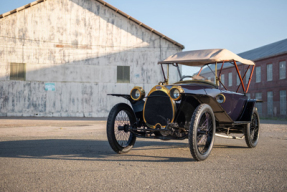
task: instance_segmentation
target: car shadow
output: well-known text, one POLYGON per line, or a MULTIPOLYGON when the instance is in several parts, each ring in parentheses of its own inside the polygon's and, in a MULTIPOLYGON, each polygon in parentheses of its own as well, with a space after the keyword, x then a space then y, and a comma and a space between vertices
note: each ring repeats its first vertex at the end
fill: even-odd
MULTIPOLYGON (((128 161, 151 162, 191 162, 195 160, 191 157, 177 157, 165 155, 160 155, 162 152, 157 155, 146 155, 147 152, 143 153, 141 151, 156 150, 173 149, 175 150, 179 148, 187 148, 187 152, 189 153, 188 144, 180 142, 146 141, 137 141, 130 153, 121 154, 121 155, 114 153, 106 140, 88 140, 66 139, 45 139, 43 140, 28 140, 6 141, 0 142, 0 157, 17 158, 47 159, 91 161, 128 161)), ((240 146, 235 146, 215 145, 214 148, 245 148, 240 146)))
POLYGON ((238 148, 247 148, 247 146, 233 146, 229 145, 231 146, 227 145, 214 145, 213 148, 228 148, 226 149, 231 148, 231 149, 238 148))
POLYGON ((184 143, 170 142, 140 141, 137 141, 135 146, 130 153, 122 154, 120 155, 115 153, 110 147, 107 141, 103 140, 94 140, 60 139, 46 139, 42 140, 26 140, 8 141, 4 141, 0 142, 0 157, 17 158, 47 159, 71 160, 102 161, 136 161, 159 162, 167 161, 168 162, 174 162, 193 161, 192 157, 188 158, 180 157, 163 156, 139 155, 135 152, 141 150, 162 149, 167 149, 172 148, 185 147, 184 143), (133 154, 132 151, 135 151, 133 154))

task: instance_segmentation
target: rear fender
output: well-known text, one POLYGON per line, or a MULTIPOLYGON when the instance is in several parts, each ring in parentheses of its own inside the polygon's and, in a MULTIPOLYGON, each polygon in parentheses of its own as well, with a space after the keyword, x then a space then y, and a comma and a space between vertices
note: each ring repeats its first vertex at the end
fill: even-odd
POLYGON ((245 104, 244 108, 241 115, 238 120, 239 121, 251 121, 251 117, 253 112, 253 109, 255 105, 256 101, 256 99, 248 99, 245 104))

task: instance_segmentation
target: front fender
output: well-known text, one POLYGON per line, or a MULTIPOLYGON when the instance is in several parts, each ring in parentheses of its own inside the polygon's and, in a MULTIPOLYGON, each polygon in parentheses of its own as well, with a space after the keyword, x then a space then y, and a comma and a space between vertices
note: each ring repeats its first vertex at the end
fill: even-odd
POLYGON ((180 105, 176 115, 177 121, 180 125, 185 124, 190 120, 194 111, 199 104, 203 104, 204 103, 209 105, 212 109, 215 116, 217 122, 222 123, 233 123, 233 121, 230 117, 216 100, 212 97, 208 95, 188 94, 184 93, 186 94, 182 94, 182 101, 180 105))
POLYGON ((122 97, 130 101, 132 107, 135 114, 138 119, 142 119, 142 114, 145 101, 144 100, 134 101, 131 97, 130 95, 126 94, 107 94, 109 95, 118 97, 122 97))

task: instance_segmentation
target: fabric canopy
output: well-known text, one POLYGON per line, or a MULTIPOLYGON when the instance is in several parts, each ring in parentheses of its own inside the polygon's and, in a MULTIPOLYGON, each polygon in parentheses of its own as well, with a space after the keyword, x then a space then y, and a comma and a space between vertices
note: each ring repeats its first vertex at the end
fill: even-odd
POLYGON ((237 55, 226 49, 205 49, 207 50, 202 50, 188 51, 180 52, 173 55, 162 61, 157 62, 160 64, 167 64, 176 63, 191 66, 201 66, 206 64, 227 61, 232 61, 234 60, 247 65, 255 65, 255 63, 254 62, 250 60, 244 59, 237 55))

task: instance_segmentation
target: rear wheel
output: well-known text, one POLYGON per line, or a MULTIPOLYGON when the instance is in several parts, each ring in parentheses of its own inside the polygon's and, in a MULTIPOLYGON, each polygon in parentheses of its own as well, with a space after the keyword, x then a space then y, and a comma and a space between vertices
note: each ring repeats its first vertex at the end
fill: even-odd
POLYGON ((215 127, 216 129, 215 119, 212 108, 209 105, 205 104, 200 104, 195 110, 191 119, 191 122, 189 130, 189 143, 190 151, 192 155, 195 160, 200 161, 204 160, 208 157, 212 150, 215 136, 215 127))
POLYGON ((111 110, 108 117, 107 124, 107 135, 108 141, 112 149, 117 153, 125 153, 131 150, 135 143, 136 139, 135 135, 128 131, 124 129, 124 127, 128 127, 136 122, 136 118, 133 111, 130 107, 129 105, 122 103, 115 105, 111 110))
POLYGON ((253 148, 257 146, 259 138, 259 132, 260 122, 259 115, 256 109, 257 108, 254 108, 251 119, 251 123, 245 126, 244 131, 245 139, 246 143, 249 148, 253 148))

